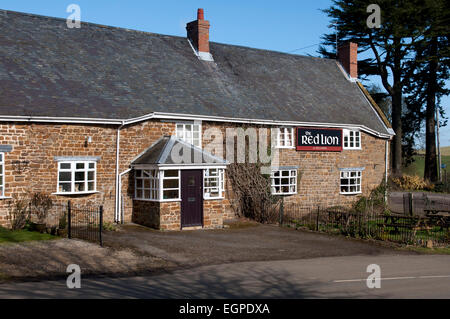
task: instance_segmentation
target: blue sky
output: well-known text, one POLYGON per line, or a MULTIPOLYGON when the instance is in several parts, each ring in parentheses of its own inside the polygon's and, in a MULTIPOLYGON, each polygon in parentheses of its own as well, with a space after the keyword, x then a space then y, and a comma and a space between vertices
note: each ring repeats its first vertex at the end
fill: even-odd
MULTIPOLYGON (((191 1, 175 0, 154 1, 150 0, 74 0, 70 1, 58 0, 0 0, 0 8, 4 9, 65 18, 69 15, 66 11, 67 6, 72 3, 77 4, 81 7, 81 20, 90 22, 139 30, 172 35, 185 36, 185 27, 186 23, 195 19, 197 8, 205 8, 205 18, 211 22, 210 40, 215 42, 226 43, 304 55, 309 54, 316 55, 317 45, 320 41, 320 36, 328 31, 329 19, 319 10, 327 8, 331 4, 331 0, 291 0, 281 1, 229 0, 225 1, 209 0, 191 1)), ((441 142, 443 146, 450 145, 450 126, 441 129, 441 142)), ((450 101, 450 97, 445 97, 442 104, 448 108, 450 101)))

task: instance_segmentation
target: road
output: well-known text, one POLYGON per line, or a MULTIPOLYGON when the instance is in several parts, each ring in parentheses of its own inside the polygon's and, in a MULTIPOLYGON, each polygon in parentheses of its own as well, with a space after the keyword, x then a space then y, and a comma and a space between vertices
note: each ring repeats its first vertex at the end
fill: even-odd
POLYGON ((16 283, 0 285, 0 298, 193 298, 364 298, 450 298, 450 255, 380 255, 378 256, 346 256, 293 260, 248 262, 205 266, 145 277, 81 279, 81 289, 68 289, 64 281, 55 281, 16 283), (369 275, 366 271, 369 264, 378 264, 381 268, 381 288, 368 289, 365 281, 369 275))

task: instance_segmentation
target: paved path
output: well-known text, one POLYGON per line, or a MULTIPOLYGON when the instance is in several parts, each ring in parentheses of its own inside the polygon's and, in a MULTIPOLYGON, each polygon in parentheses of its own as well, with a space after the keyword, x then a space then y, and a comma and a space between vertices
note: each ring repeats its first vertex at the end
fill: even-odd
POLYGON ((53 281, 29 283, 19 283, 0 285, 0 298, 338 298, 450 298, 450 256, 428 255, 381 255, 379 256, 346 256, 296 260, 250 262, 204 266, 187 270, 181 270, 173 273, 142 277, 90 279, 82 279, 81 289, 67 289, 64 281, 53 281), (366 266, 374 263, 380 265, 382 278, 380 289, 369 289, 366 285, 367 275, 366 266))

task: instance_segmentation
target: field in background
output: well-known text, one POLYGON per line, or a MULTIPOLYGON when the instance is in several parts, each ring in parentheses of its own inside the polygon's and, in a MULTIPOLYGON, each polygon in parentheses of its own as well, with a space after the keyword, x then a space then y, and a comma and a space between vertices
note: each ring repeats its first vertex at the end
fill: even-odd
MULTIPOLYGON (((417 151, 418 155, 414 156, 415 161, 410 165, 407 167, 403 168, 403 173, 407 175, 416 175, 422 177, 423 177, 424 173, 424 154, 425 154, 424 150, 419 150, 421 151, 417 151)), ((450 171, 450 146, 446 146, 448 147, 441 147, 441 154, 442 164, 446 164, 447 168, 446 169, 450 171)), ((443 171, 443 175, 445 173, 444 169, 443 171)))
MULTIPOLYGON (((439 148, 441 149, 441 155, 446 156, 450 156, 450 146, 447 146, 439 148)), ((422 155, 426 154, 425 153, 425 150, 423 149, 417 151, 417 154, 422 155)))
POLYGON ((447 147, 441 147, 441 154, 446 156, 450 156, 450 146, 445 146, 447 147))

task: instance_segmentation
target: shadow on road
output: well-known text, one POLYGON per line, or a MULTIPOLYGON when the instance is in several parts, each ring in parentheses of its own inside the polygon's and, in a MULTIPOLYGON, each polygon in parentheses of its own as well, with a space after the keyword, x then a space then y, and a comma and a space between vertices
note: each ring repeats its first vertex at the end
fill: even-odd
MULTIPOLYGON (((297 280, 293 279, 287 271, 273 271, 269 269, 241 269, 234 267, 218 272, 216 267, 206 267, 197 271, 179 271, 172 274, 167 274, 148 277, 118 278, 90 279, 82 280, 82 289, 68 289, 63 281, 51 282, 42 282, 13 284, 0 286, 0 298, 171 298, 187 299, 208 298, 322 298, 326 297, 313 288, 328 283, 308 282, 301 283, 297 280)), ((334 298, 356 298, 359 296, 342 293, 334 294, 334 298)))

